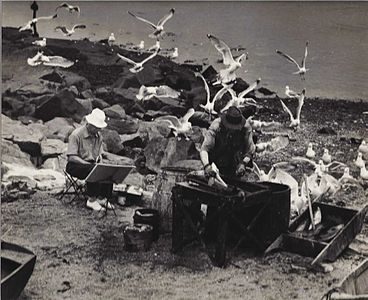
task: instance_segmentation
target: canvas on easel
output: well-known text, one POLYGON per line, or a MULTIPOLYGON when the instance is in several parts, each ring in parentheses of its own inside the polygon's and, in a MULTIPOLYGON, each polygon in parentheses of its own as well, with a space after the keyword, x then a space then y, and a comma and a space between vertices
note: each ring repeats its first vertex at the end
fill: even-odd
POLYGON ((105 164, 99 163, 98 165, 97 163, 86 178, 86 182, 102 182, 121 183, 127 177, 130 172, 136 166, 130 165, 119 165, 105 164))

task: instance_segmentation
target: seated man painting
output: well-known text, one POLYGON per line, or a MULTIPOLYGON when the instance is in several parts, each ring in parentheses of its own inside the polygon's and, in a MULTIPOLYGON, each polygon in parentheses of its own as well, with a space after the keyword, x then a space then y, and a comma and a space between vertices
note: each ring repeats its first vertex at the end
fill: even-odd
MULTIPOLYGON (((68 160, 66 168, 66 172, 72 176, 81 179, 85 179, 91 171, 97 162, 101 161, 102 153, 102 137, 100 133, 101 129, 106 127, 105 114, 102 110, 95 108, 90 114, 85 117, 86 121, 86 124, 74 130, 71 134, 69 140, 67 154, 68 160)), ((88 208, 99 211, 107 208, 112 210, 114 206, 107 201, 112 195, 113 184, 109 183, 87 182, 87 191, 88 199, 86 205, 88 208)))

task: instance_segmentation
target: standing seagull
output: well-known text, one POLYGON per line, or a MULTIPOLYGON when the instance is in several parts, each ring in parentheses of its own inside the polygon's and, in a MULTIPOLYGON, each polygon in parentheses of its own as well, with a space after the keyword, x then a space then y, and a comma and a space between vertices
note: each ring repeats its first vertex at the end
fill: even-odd
POLYGON ((309 42, 307 40, 306 44, 304 58, 303 58, 301 66, 297 63, 295 59, 294 59, 290 56, 278 50, 276 50, 276 53, 284 57, 290 62, 294 63, 297 66, 298 70, 292 74, 299 74, 302 80, 305 80, 304 74, 310 69, 306 69, 305 65, 308 52, 307 50, 309 42))
POLYGON ((57 7, 56 7, 55 11, 56 11, 60 8, 65 8, 70 12, 68 13, 73 13, 74 11, 78 12, 78 16, 80 16, 80 7, 78 6, 73 6, 68 4, 68 3, 65 2, 63 3, 57 7))
POLYGON ((58 29, 62 32, 64 36, 71 36, 74 32, 75 34, 75 29, 85 29, 86 27, 86 25, 81 24, 77 24, 73 26, 72 29, 69 29, 64 26, 59 26, 55 27, 55 30, 59 30, 58 29))
POLYGON ((114 33, 111 33, 108 39, 108 44, 110 47, 114 45, 115 41, 115 38, 114 33))
POLYGON ((302 93, 298 93, 290 89, 288 85, 286 85, 285 88, 285 95, 289 97, 290 98, 296 98, 300 96, 301 94, 302 93))
POLYGON ((46 45, 46 38, 41 39, 43 40, 36 40, 32 42, 32 44, 40 47, 45 47, 46 45))
POLYGON ((219 51, 223 58, 223 64, 229 67, 225 69, 220 71, 218 84, 219 83, 228 83, 235 80, 236 76, 235 71, 241 67, 241 62, 245 56, 246 60, 247 59, 247 55, 248 54, 244 53, 235 59, 233 58, 230 47, 224 42, 216 37, 210 34, 207 34, 207 36, 218 51, 219 51))
POLYGON ((288 113, 291 121, 289 127, 293 128, 295 131, 300 125, 300 116, 302 107, 304 103, 305 94, 305 90, 304 88, 301 94, 298 98, 298 105, 296 113, 296 116, 294 117, 290 110, 284 103, 280 98, 280 101, 281 103, 284 111, 288 113))
POLYGON ((310 159, 314 158, 316 154, 314 150, 313 149, 313 144, 310 142, 308 145, 307 151, 305 156, 310 159))
POLYGON ((150 25, 154 30, 154 32, 149 35, 150 38, 154 38, 158 39, 160 37, 165 33, 163 27, 166 22, 174 15, 175 10, 173 7, 170 11, 170 13, 164 16, 156 25, 149 21, 141 17, 137 16, 129 11, 128 12, 129 14, 137 19, 142 21, 150 25))
POLYGON ((143 64, 147 62, 157 55, 159 51, 159 49, 156 50, 156 51, 142 61, 138 63, 130 59, 119 54, 117 54, 119 57, 120 58, 126 62, 133 65, 133 67, 129 69, 132 73, 137 73, 143 70, 143 64))
POLYGON ((47 20, 51 20, 55 18, 57 18, 57 14, 55 14, 51 16, 46 16, 42 17, 34 18, 27 23, 23 26, 19 28, 19 32, 27 30, 31 30, 33 25, 34 23, 35 25, 38 21, 47 20))

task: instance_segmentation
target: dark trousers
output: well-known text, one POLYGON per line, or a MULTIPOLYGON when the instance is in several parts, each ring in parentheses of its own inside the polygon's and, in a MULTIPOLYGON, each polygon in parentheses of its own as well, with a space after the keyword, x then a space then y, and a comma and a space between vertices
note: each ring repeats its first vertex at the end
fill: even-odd
MULTIPOLYGON (((112 194, 113 186, 113 184, 111 183, 88 182, 87 183, 87 194, 92 197, 102 197, 111 198, 112 194)), ((93 168, 95 164, 94 163, 86 164, 81 164, 73 162, 68 162, 66 166, 66 172, 72 176, 82 180, 86 178, 93 168)))

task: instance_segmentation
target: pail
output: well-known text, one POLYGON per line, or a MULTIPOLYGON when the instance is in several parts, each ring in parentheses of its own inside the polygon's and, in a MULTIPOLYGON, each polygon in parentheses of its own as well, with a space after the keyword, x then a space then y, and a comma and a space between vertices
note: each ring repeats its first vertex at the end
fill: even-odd
POLYGON ((155 209, 145 208, 143 209, 139 209, 135 210, 134 217, 133 215, 134 224, 147 224, 152 226, 153 228, 153 241, 154 241, 158 240, 159 236, 159 223, 160 221, 159 216, 159 212, 155 209))
POLYGON ((149 250, 153 240, 153 228, 151 225, 143 224, 136 224, 125 227, 124 232, 124 243, 126 251, 145 251, 149 250))
POLYGON ((172 208, 171 191, 175 184, 175 183, 184 181, 187 174, 193 170, 187 168, 169 167, 164 167, 157 176, 156 183, 156 190, 153 195, 152 200, 152 207, 158 210, 160 217, 161 223, 160 230, 163 232, 171 232, 172 228, 172 208))

